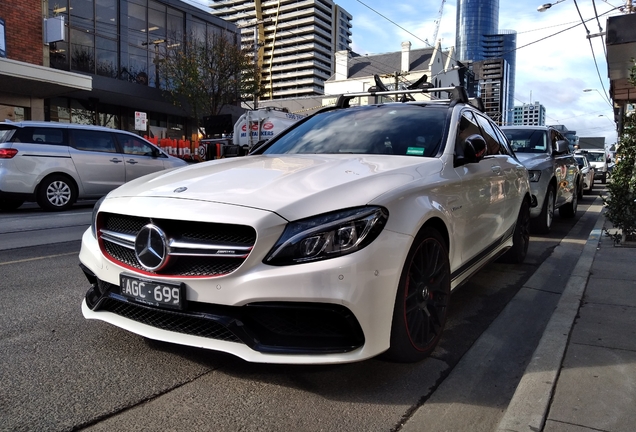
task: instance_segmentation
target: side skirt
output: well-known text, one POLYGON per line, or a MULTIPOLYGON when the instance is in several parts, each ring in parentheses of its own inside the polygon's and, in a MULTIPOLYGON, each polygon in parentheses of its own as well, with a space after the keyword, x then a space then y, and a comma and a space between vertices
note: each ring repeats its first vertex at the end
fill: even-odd
POLYGON ((452 290, 467 282, 469 278, 487 264, 497 258, 513 245, 513 235, 516 224, 513 224, 511 228, 499 239, 494 242, 473 258, 451 274, 451 288, 452 290))

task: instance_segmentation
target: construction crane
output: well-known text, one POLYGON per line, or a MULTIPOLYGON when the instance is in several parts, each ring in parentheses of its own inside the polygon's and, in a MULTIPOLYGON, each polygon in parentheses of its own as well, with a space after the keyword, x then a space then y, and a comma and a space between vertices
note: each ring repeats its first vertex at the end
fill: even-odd
POLYGON ((435 23, 435 27, 433 36, 432 41, 432 45, 435 46, 437 41, 437 37, 439 32, 440 25, 443 13, 444 3, 445 5, 445 0, 442 0, 441 5, 439 9, 437 19, 433 22, 435 23))

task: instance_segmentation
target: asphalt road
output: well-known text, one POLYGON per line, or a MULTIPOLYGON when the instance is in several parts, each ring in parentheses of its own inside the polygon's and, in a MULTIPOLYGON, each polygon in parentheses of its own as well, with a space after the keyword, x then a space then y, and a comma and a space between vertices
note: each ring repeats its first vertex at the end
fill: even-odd
POLYGON ((596 218, 586 209, 600 205, 600 197, 585 196, 574 221, 556 217, 551 235, 532 238, 528 257, 524 265, 490 264, 453 294, 449 320, 440 344, 431 357, 417 364, 393 364, 377 358, 354 364, 331 366, 285 366, 250 364, 229 355, 146 340, 102 322, 84 320, 79 305, 89 285, 78 266, 79 238, 90 222, 91 205, 84 205, 62 214, 45 213, 30 204, 14 212, 0 214, 0 430, 93 430, 336 431, 413 431, 417 430, 488 431, 496 427, 554 308, 596 218))

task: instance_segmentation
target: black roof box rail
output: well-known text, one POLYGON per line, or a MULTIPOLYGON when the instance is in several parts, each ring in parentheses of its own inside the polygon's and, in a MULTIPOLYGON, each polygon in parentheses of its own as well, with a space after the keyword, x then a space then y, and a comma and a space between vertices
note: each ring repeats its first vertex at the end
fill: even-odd
POLYGON ((471 103, 464 86, 455 86, 453 87, 438 87, 440 88, 430 87, 421 89, 407 90, 375 91, 373 89, 367 92, 341 94, 338 98, 335 105, 338 108, 346 108, 350 106, 348 102, 357 97, 380 96, 385 96, 413 94, 422 94, 440 92, 449 92, 451 105, 454 105, 458 103, 471 103))

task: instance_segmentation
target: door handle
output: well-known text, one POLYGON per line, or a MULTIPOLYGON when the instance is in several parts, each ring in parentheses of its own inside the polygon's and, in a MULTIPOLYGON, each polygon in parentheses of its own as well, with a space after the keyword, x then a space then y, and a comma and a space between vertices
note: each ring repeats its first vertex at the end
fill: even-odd
POLYGON ((110 161, 114 163, 118 163, 122 162, 122 160, 115 158, 111 159, 110 161))
POLYGON ((132 164, 136 164, 139 162, 135 161, 137 160, 131 159, 127 161, 127 163, 132 164))

